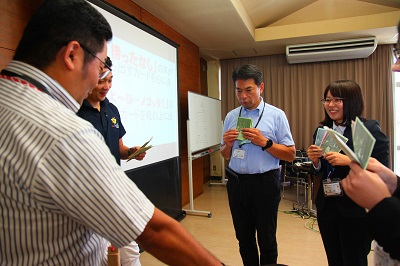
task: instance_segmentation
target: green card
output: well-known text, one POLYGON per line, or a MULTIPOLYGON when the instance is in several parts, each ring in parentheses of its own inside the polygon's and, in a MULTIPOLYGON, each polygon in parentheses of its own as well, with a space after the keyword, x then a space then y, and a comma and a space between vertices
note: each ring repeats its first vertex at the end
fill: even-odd
POLYGON ((244 128, 251 128, 253 127, 253 123, 252 119, 248 118, 240 117, 239 116, 237 120, 237 124, 236 128, 239 132, 239 134, 237 138, 239 140, 245 140, 245 139, 242 135, 241 129, 242 130, 244 128))

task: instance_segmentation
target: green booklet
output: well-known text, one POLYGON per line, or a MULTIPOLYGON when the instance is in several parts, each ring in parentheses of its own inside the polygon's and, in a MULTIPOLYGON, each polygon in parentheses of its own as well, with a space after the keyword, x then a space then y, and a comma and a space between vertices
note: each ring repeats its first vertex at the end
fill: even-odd
POLYGON ((315 141, 314 145, 319 146, 321 145, 323 139, 324 139, 326 132, 326 130, 322 128, 318 128, 317 133, 315 140, 315 141))
POLYGON ((245 140, 245 139, 242 135, 241 129, 242 130, 244 128, 251 128, 253 127, 253 123, 252 119, 248 118, 240 117, 239 116, 237 120, 237 124, 236 128, 239 132, 239 134, 237 138, 239 140, 245 140))
POLYGON ((350 159, 358 162, 363 169, 366 169, 370 157, 374 146, 376 141, 375 139, 369 131, 357 116, 355 121, 352 125, 352 132, 354 151, 349 148, 338 135, 334 130, 324 127, 327 131, 330 136, 335 140, 336 144, 338 144, 344 152, 350 159))
POLYGON ((147 146, 147 144, 151 141, 153 137, 151 137, 149 141, 145 142, 140 148, 129 156, 127 160, 128 161, 132 160, 132 159, 141 153, 142 153, 153 147, 152 145, 147 146))
MULTIPOLYGON (((329 152, 340 152, 342 149, 340 145, 336 143, 335 139, 330 135, 326 129, 328 127, 324 127, 324 130, 325 132, 322 138, 320 146, 322 150, 322 154, 324 155, 329 152)), ((336 137, 340 139, 345 143, 347 143, 348 139, 334 130, 330 129, 331 130, 332 130, 336 137)))

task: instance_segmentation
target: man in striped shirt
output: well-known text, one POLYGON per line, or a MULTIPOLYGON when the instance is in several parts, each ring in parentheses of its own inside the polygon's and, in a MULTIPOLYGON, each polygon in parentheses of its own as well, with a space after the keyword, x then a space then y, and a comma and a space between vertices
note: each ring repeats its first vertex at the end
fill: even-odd
POLYGON ((1 73, 0 78, 0 255, 0 265, 105 265, 107 261, 107 247, 110 242, 118 248, 126 245, 135 239, 146 250, 167 264, 182 265, 221 265, 219 261, 204 248, 176 221, 158 210, 126 176, 114 159, 97 130, 88 122, 75 115, 87 95, 97 84, 100 75, 107 66, 103 63, 107 53, 107 42, 113 37, 110 26, 103 16, 84 0, 47 0, 30 19, 13 59, 1 73))

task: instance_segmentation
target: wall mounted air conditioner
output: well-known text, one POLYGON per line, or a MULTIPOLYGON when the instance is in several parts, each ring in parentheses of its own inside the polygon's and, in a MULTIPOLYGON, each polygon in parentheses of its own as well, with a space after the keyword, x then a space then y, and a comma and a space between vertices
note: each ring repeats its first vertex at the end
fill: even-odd
POLYGON ((312 62, 325 61, 340 60, 361 58, 365 58, 373 53, 377 46, 377 42, 376 37, 367 37, 369 38, 352 39, 326 42, 292 45, 286 46, 286 56, 289 64, 298 63, 312 62))

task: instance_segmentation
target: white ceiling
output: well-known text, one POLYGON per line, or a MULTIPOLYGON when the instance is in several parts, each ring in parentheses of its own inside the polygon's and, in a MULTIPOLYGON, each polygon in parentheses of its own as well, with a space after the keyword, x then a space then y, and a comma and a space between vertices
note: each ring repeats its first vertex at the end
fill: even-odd
POLYGON ((285 53, 285 45, 338 40, 376 36, 379 44, 395 43, 397 39, 397 24, 400 19, 400 0, 131 0, 200 47, 201 57, 207 60, 224 59, 285 53))

